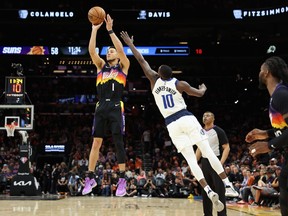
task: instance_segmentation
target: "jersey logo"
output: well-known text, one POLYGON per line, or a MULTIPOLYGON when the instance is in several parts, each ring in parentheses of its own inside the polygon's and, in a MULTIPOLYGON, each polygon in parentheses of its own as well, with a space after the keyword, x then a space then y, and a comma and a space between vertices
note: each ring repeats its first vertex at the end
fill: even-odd
POLYGON ((201 135, 205 135, 205 131, 202 129, 201 128, 200 133, 201 135))
POLYGON ((105 79, 103 80, 108 79, 115 79, 117 77, 118 73, 117 71, 112 71, 110 72, 104 72, 103 75, 102 79, 105 79))

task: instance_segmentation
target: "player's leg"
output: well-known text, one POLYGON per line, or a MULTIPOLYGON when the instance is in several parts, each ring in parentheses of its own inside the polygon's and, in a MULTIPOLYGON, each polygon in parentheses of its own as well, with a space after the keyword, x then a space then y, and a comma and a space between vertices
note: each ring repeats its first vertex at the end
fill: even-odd
MULTIPOLYGON (((212 202, 214 207, 217 211, 222 211, 224 206, 222 205, 224 204, 219 201, 219 197, 218 194, 213 191, 207 183, 205 179, 202 171, 198 164, 195 153, 193 147, 193 141, 189 138, 190 137, 186 134, 190 132, 190 128, 194 126, 195 125, 191 125, 191 116, 185 116, 167 125, 167 127, 168 131, 173 143, 176 147, 178 151, 179 152, 183 155, 187 162, 193 174, 200 184, 203 187, 209 198, 212 202), (188 129, 188 132, 184 130, 188 129), (184 131, 185 133, 182 132, 184 131)), ((198 142, 199 136, 196 137, 196 138, 198 142)))
MULTIPOLYGON (((208 185, 210 186, 212 190, 216 192, 215 187, 213 184, 212 174, 211 173, 211 169, 215 172, 212 167, 211 167, 209 162, 206 158, 202 158, 201 161, 201 166, 203 173, 204 176, 206 180, 208 185)), ((201 191, 202 197, 202 201, 203 211, 205 216, 212 216, 213 214, 213 203, 212 203, 204 189, 202 187, 201 191)))
POLYGON ((224 204, 224 208, 223 211, 219 212, 218 211, 218 216, 227 216, 226 204, 225 185, 224 185, 222 180, 218 174, 216 172, 211 166, 208 160, 206 158, 206 162, 209 167, 210 167, 209 172, 211 176, 213 183, 215 192, 219 195, 219 200, 224 204))
POLYGON ((226 188, 226 191, 227 195, 229 191, 229 197, 238 197, 239 195, 239 193, 235 190, 233 185, 229 180, 220 161, 214 153, 209 144, 209 141, 207 140, 201 140, 203 141, 199 142, 196 144, 200 150, 203 156, 208 159, 212 167, 220 177, 222 180, 226 188))
POLYGON ((94 118, 92 131, 93 141, 92 146, 90 152, 88 166, 88 170, 87 175, 85 179, 85 185, 83 190, 82 191, 83 196, 92 192, 93 188, 97 186, 97 184, 95 178, 95 169, 97 162, 99 158, 99 153, 103 140, 102 135, 103 137, 104 131, 104 126, 103 119, 101 118, 95 114, 94 118))
POLYGON ((279 177, 279 181, 280 195, 280 200, 279 198, 280 204, 281 214, 284 215, 288 215, 288 164, 284 165, 282 167, 281 173, 279 177))
POLYGON ((195 177, 199 182, 202 187, 207 194, 207 195, 212 202, 215 209, 219 212, 221 212, 222 211, 224 207, 223 203, 219 200, 219 198, 218 194, 213 191, 207 183, 202 171, 197 162, 197 161, 194 150, 192 146, 188 146, 181 150, 181 152, 182 154, 186 160, 192 172, 195 177))
POLYGON ((126 183, 125 174, 126 158, 126 154, 123 137, 125 132, 125 122, 124 109, 124 105, 121 101, 121 105, 116 105, 120 103, 116 102, 113 112, 110 112, 109 117, 111 125, 111 128, 112 138, 115 145, 117 159, 118 161, 120 174, 119 172, 119 180, 117 184, 117 187, 115 195, 118 196, 122 196, 126 195, 126 183))

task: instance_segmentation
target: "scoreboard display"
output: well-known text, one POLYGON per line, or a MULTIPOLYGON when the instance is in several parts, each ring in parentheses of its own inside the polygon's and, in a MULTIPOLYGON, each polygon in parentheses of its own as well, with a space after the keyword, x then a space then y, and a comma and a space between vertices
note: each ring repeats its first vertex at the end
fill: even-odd
MULTIPOLYGON (((144 46, 140 47, 136 46, 137 50, 144 56, 144 55, 153 56, 187 56, 190 54, 189 47, 187 46, 144 46)), ((133 54, 130 48, 126 46, 125 48, 124 46, 124 51, 126 54, 127 55, 133 55, 133 54)), ((101 51, 100 55, 106 55, 106 54, 108 47, 109 46, 104 46, 101 51)))
POLYGON ((79 55, 83 56, 88 55, 88 47, 80 46, 70 46, 62 47, 52 46, 54 47, 50 47, 50 54, 53 55, 72 55, 76 56, 79 55))
MULTIPOLYGON (((88 46, 50 46, 52 47, 44 46, 0 46, 0 54, 11 55, 34 55, 57 56, 89 56, 88 46)), ((137 46, 137 48, 142 55, 153 56, 187 56, 195 54, 195 52, 190 53, 190 47, 188 46, 137 46)), ((108 48, 108 46, 104 46, 102 47, 95 47, 96 50, 100 55, 105 56, 108 48)), ((128 46, 124 46, 124 52, 128 55, 133 55, 132 51, 128 46)), ((200 54, 197 51, 196 54, 200 54)))
POLYGON ((13 77, 9 76, 11 77, 6 77, 5 84, 5 91, 6 103, 9 104, 23 104, 25 99, 25 77, 13 77))

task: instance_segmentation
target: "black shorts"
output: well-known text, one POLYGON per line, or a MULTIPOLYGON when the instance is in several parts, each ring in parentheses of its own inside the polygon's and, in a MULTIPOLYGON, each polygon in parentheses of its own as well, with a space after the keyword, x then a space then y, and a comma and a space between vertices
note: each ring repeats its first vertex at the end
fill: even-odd
POLYGON ((93 137, 99 137, 104 138, 107 133, 105 132, 109 129, 112 134, 116 134, 120 133, 120 134, 124 135, 125 131, 125 123, 124 108, 124 104, 123 102, 118 100, 116 101, 108 101, 104 100, 106 101, 101 101, 97 102, 95 110, 93 123, 92 134, 93 137))

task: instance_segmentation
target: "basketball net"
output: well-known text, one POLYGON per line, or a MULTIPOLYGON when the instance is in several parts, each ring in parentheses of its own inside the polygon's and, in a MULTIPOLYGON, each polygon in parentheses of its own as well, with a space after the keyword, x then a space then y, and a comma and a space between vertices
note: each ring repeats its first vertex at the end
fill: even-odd
POLYGON ((14 132, 17 126, 17 123, 13 122, 10 124, 5 125, 5 128, 7 133, 7 137, 14 137, 14 132))

